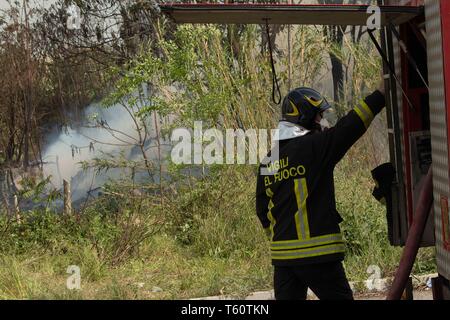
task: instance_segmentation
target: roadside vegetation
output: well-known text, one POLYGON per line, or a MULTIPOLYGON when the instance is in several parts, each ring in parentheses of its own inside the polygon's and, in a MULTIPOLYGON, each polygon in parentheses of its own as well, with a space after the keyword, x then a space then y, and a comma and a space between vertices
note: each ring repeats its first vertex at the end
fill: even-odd
MULTIPOLYGON (((255 187, 256 165, 181 166, 173 164, 157 142, 157 156, 147 160, 144 150, 142 160, 130 162, 125 159, 100 158, 80 165, 102 171, 117 168, 130 169, 133 173, 128 178, 109 182, 104 187, 100 196, 85 203, 70 215, 64 215, 46 202, 42 189, 42 179, 37 175, 26 183, 19 195, 23 199, 31 199, 44 204, 37 209, 20 212, 20 221, 3 209, 0 223, 0 299, 182 299, 224 294, 242 297, 253 291, 272 289, 272 277, 268 242, 255 214, 255 187), (67 267, 78 265, 81 271, 81 290, 66 289, 67 267), (166 172, 170 178, 142 183, 134 180, 134 172, 166 172)), ((102 80, 115 84, 101 100, 105 108, 120 104, 132 110, 138 131, 149 126, 156 130, 163 142, 169 139, 172 127, 193 127, 194 121, 203 121, 203 127, 223 129, 274 128, 279 118, 278 107, 270 102, 272 82, 267 50, 262 50, 260 28, 256 26, 229 31, 239 35, 239 43, 227 42, 224 28, 208 26, 200 27, 182 26, 167 38, 166 25, 162 23, 155 27, 156 36, 149 41, 149 47, 159 50, 140 50, 122 65, 110 66, 102 80), (151 92, 143 90, 142 83, 151 84, 151 92)), ((347 244, 346 270, 351 281, 359 281, 368 279, 367 268, 372 265, 380 266, 383 277, 393 276, 402 251, 388 244, 385 208, 370 196, 374 185, 369 171, 387 160, 387 141, 384 135, 382 116, 374 124, 367 135, 350 151, 336 169, 335 176, 338 210, 344 218, 342 227, 347 244)), ((345 71, 340 95, 333 99, 340 114, 345 114, 358 99, 377 84, 380 64, 367 41, 345 38, 338 47, 321 30, 311 27, 299 27, 292 30, 295 45, 291 48, 294 59, 290 78, 286 48, 286 30, 279 30, 277 62, 282 93, 286 93, 288 80, 292 86, 319 86, 330 73, 329 53, 341 61, 345 71)), ((421 249, 414 270, 415 275, 434 272, 434 252, 430 249, 421 249)), ((47 196, 58 199, 58 189, 47 196)), ((4 154, 0 154, 0 165, 6 159, 4 154)))
MULTIPOLYGON (((247 167, 221 168, 196 184, 191 190, 183 189, 169 198, 165 198, 165 207, 163 211, 146 199, 139 200, 139 206, 132 205, 113 196, 97 200, 80 216, 66 217, 49 212, 36 212, 25 215, 26 219, 20 224, 1 220, 0 284, 1 298, 14 299, 73 299, 144 299, 189 298, 225 294, 244 296, 250 292, 272 288, 272 270, 267 241, 254 212, 254 171, 247 167), (68 265, 77 265, 81 268, 82 290, 66 290, 67 271, 68 265)), ((363 147, 359 145, 343 162, 335 172, 338 208, 344 219, 342 226, 347 243, 347 255, 345 264, 350 280, 359 281, 368 279, 367 268, 371 265, 379 265, 383 277, 393 276, 400 258, 401 249, 388 246, 384 208, 369 196, 373 185, 367 170, 354 168, 355 160, 350 157, 363 147)), ((414 270, 414 274, 426 274, 434 271, 434 257, 431 249, 421 249, 414 270)))

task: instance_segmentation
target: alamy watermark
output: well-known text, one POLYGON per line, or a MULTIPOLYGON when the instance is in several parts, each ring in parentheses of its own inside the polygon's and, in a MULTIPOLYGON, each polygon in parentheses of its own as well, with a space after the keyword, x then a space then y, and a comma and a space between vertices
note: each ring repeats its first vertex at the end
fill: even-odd
POLYGON ((382 280, 382 276, 381 269, 378 265, 371 265, 367 268, 366 272, 370 275, 366 282, 366 286, 368 290, 375 290, 380 288, 382 280))
MULTIPOLYGON (((259 162, 265 164, 274 163, 279 160, 279 145, 276 140, 278 135, 278 129, 249 129, 245 130, 239 129, 226 129, 224 132, 216 128, 203 130, 203 123, 195 120, 193 129, 179 128, 173 130, 171 136, 171 140, 174 145, 171 152, 171 159, 174 164, 230 164, 258 164, 259 162), (268 157, 269 150, 271 155, 268 157), (271 141, 269 146, 269 137, 271 141)), ((273 175, 275 171, 270 171, 263 167, 261 169, 261 175, 273 175)))
POLYGON ((81 27, 82 18, 81 15, 81 11, 80 7, 75 4, 71 4, 66 10, 66 12, 68 16, 66 23, 67 29, 72 30, 79 30, 81 27))
POLYGON ((80 290, 81 288, 81 274, 80 267, 76 265, 71 265, 67 268, 66 272, 71 275, 68 277, 66 281, 66 285, 67 289, 72 290, 80 290))
POLYGON ((367 8, 367 14, 371 15, 367 19, 366 25, 369 30, 380 29, 381 27, 381 8, 378 6, 372 5, 367 8))

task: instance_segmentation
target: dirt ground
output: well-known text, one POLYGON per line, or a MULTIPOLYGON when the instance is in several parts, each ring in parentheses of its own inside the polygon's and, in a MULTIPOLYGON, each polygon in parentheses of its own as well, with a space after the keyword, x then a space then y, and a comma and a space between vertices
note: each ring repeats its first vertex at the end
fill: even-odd
MULTIPOLYGON (((355 300, 385 300, 386 298, 387 293, 372 293, 374 294, 366 293, 368 294, 363 294, 355 295, 355 300)), ((413 296, 414 300, 433 300, 432 291, 430 290, 416 290, 413 292, 413 296)))
MULTIPOLYGON (((375 292, 373 293, 364 293, 360 294, 358 293, 354 295, 355 300, 385 300, 388 292, 375 292)), ((432 290, 428 288, 419 288, 414 290, 413 295, 414 300, 433 300, 432 290)), ((246 298, 246 300, 272 300, 274 299, 273 295, 273 291, 264 291, 256 292, 246 298)), ((308 297, 308 300, 318 300, 313 294, 308 297)), ((214 299, 225 299, 227 298, 221 297, 208 297, 214 299)))

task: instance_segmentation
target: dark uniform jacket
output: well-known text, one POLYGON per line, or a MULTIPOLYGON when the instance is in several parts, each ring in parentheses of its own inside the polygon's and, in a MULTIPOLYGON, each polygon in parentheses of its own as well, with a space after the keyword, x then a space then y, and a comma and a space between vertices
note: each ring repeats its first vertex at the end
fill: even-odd
POLYGON ((342 158, 352 145, 362 136, 376 115, 381 111, 385 104, 385 98, 379 91, 375 91, 339 121, 336 126, 325 131, 312 133, 291 139, 279 141, 279 160, 273 160, 265 165, 260 165, 257 181, 256 200, 256 210, 263 227, 270 237, 272 264, 280 266, 298 265, 343 260, 345 248, 339 225, 342 219, 336 209, 333 173, 335 166, 342 158), (270 175, 261 175, 262 166, 269 171, 270 175))

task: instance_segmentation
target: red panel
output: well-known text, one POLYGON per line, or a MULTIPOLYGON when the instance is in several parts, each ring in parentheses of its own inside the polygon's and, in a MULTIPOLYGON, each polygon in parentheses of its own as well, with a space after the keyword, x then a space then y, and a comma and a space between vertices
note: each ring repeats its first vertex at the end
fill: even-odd
MULTIPOLYGON (((412 130, 413 123, 412 122, 413 117, 412 112, 409 105, 403 97, 402 113, 403 115, 403 121, 404 155, 405 170, 406 197, 407 195, 406 207, 409 225, 411 225, 413 217, 412 210, 412 185, 410 171, 411 173, 409 134, 412 130)), ((408 64, 404 52, 401 52, 401 62, 402 78, 403 90, 410 96, 408 91, 408 64)), ((407 31, 407 26, 403 25, 400 29, 401 36, 403 41, 405 41, 405 34, 407 31)))
MULTIPOLYGON (((405 172, 406 198, 407 196, 406 207, 408 222, 410 226, 413 221, 414 206, 413 205, 413 190, 411 172, 410 140, 409 140, 411 132, 423 131, 422 113, 421 106, 421 96, 427 93, 427 89, 425 87, 421 88, 412 88, 409 82, 410 77, 410 73, 417 73, 414 69, 410 68, 407 57, 403 51, 401 53, 402 87, 415 109, 413 109, 403 97, 402 111, 403 117, 403 130, 402 134, 404 138, 404 152, 403 156, 405 161, 405 172)), ((412 32, 410 26, 406 24, 400 25, 400 34, 401 38, 410 48, 414 46, 414 44, 409 43, 408 36, 412 32)), ((419 24, 423 19, 415 21, 419 24)))

